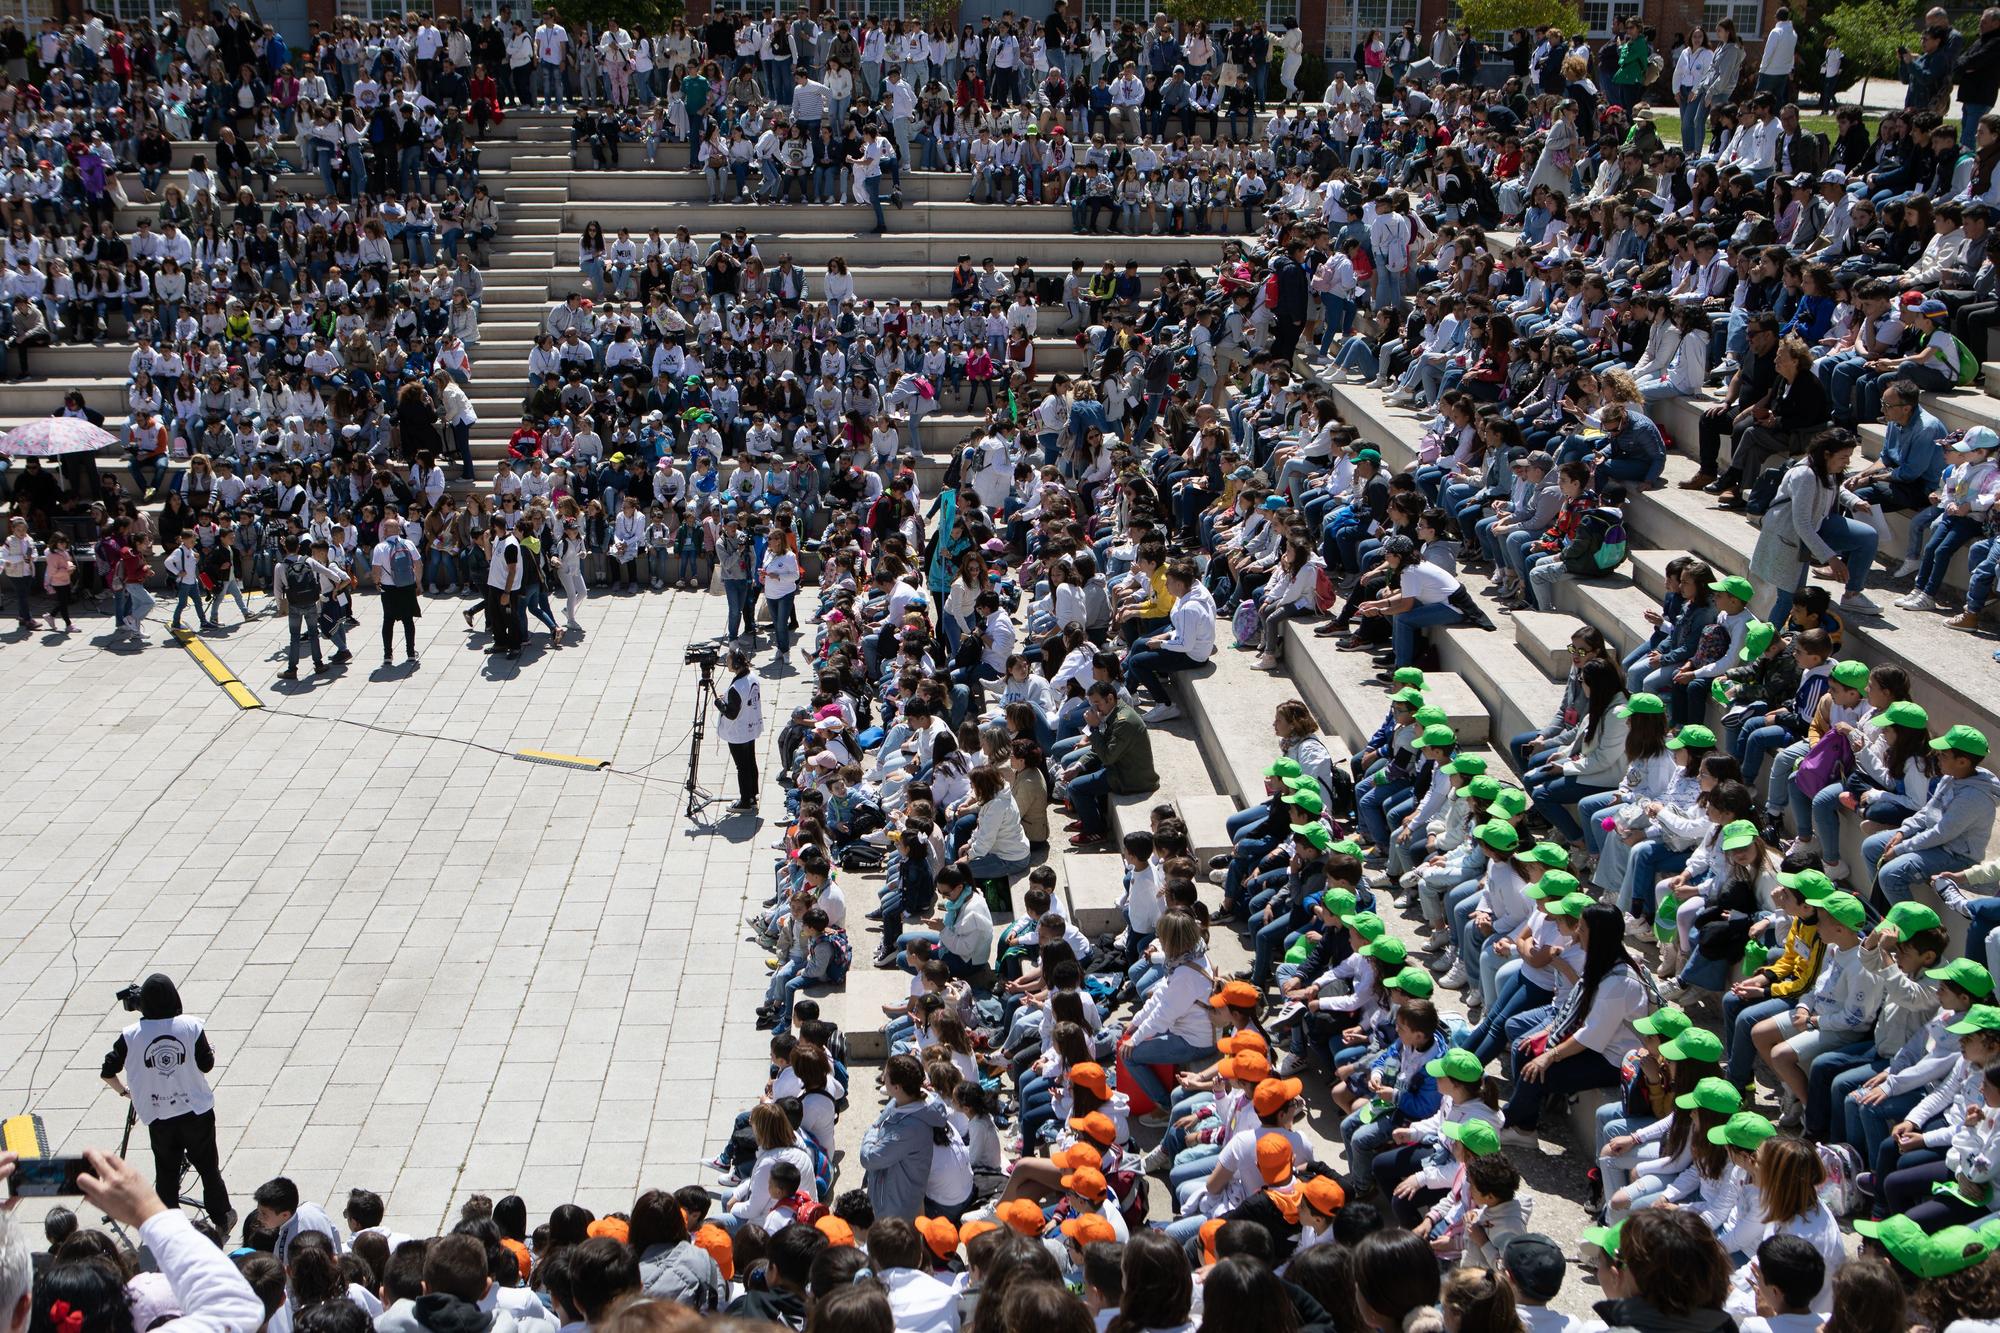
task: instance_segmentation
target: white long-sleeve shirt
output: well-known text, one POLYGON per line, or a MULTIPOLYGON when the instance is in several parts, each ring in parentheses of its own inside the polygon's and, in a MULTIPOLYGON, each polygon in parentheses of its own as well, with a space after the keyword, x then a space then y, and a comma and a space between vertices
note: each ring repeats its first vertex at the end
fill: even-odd
POLYGON ((255 1333, 265 1319, 262 1301, 221 1249, 196 1231, 186 1215, 176 1210, 165 1210, 148 1219, 139 1230, 143 1244, 151 1250, 160 1272, 165 1275, 184 1314, 159 1327, 172 1333, 255 1333))
POLYGON ((1208 1001, 1212 990, 1211 977, 1205 966, 1189 958, 1173 969, 1153 991, 1134 1019, 1127 1035, 1133 1043, 1168 1034, 1178 1035, 1192 1044, 1204 1046, 1213 1044, 1214 1032, 1209 1017, 1208 1001))

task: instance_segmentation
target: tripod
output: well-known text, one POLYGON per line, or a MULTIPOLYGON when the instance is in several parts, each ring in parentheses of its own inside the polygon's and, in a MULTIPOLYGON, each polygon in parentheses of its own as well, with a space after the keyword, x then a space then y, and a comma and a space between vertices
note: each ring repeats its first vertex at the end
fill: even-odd
POLYGON ((684 782, 685 816, 699 828, 714 828, 714 821, 705 818, 708 808, 724 800, 723 796, 710 792, 699 784, 700 755, 707 731, 709 710, 714 693, 714 659, 699 662, 700 676, 692 732, 687 774, 684 782))

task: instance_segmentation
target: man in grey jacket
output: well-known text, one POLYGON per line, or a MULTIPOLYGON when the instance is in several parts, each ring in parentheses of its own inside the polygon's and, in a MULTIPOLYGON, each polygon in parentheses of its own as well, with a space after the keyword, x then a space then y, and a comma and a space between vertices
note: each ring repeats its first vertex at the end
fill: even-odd
POLYGON ((890 1057, 884 1068, 881 1082, 890 1102, 865 1134, 859 1151, 869 1200, 878 1218, 893 1217, 912 1219, 923 1213, 933 1153, 939 1132, 949 1130, 943 1105, 925 1095, 923 1066, 913 1055, 901 1054, 890 1057))

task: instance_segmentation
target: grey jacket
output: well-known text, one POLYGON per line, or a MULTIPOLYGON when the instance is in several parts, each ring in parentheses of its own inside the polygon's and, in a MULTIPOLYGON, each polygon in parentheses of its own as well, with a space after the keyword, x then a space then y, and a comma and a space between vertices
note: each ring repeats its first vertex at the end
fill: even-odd
POLYGON ((656 1245, 648 1248, 640 1257, 641 1284, 648 1297, 675 1301, 703 1312, 720 1310, 725 1285, 715 1260, 690 1240, 674 1246, 656 1245))
POLYGON ((1982 858, 2000 803, 2000 779, 1987 769, 1980 768, 1963 780, 1946 777, 1939 781, 1924 806, 1903 822, 1897 852, 1939 849, 1966 866, 1982 858))
POLYGON ((922 1214, 937 1132, 949 1127, 942 1104, 932 1098, 906 1106, 888 1105, 865 1134, 859 1153, 870 1202, 877 1216, 892 1216, 910 1219, 922 1214))

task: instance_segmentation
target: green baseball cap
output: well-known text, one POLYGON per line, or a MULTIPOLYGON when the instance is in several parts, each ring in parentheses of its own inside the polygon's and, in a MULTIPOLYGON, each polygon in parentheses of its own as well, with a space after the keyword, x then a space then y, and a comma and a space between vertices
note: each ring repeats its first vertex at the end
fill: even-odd
POLYGON ((1746 628, 1744 646, 1739 654, 1739 660, 1747 662, 1761 657, 1769 648, 1777 636, 1776 625, 1760 620, 1752 620, 1746 628))
POLYGON ((1779 872, 1776 878, 1781 886, 1795 893, 1803 900, 1809 903, 1818 903, 1836 890, 1836 885, 1821 871, 1814 868, 1794 873, 1779 872))
POLYGON ((1864 663, 1855 659, 1847 659, 1835 663, 1830 670, 1830 677, 1836 683, 1851 689, 1860 690, 1866 686, 1870 676, 1870 668, 1864 663))
POLYGON ((1567 848, 1557 842, 1545 841, 1537 843, 1522 853, 1522 859, 1532 861, 1554 869, 1563 869, 1569 867, 1570 857, 1567 848))
POLYGON ((1692 1018, 1679 1006, 1670 1004, 1661 1007, 1650 1014, 1635 1020, 1632 1025, 1634 1030, 1642 1034, 1671 1040, 1692 1027, 1692 1018))
POLYGON ((1426 688, 1426 675, 1421 669, 1413 667, 1402 667, 1395 669, 1392 678, 1392 683, 1399 687, 1413 688, 1420 691, 1426 688))
POLYGON ((1426 704, 1416 708, 1413 720, 1419 727, 1428 727, 1436 725, 1449 725, 1449 717, 1445 709, 1435 704, 1426 704))
POLYGON ((1665 742, 1666 748, 1673 750, 1679 750, 1687 748, 1702 749, 1717 749, 1717 739, 1715 733, 1707 726, 1700 724, 1687 724, 1679 728, 1675 735, 1665 742))
POLYGON ((1502 791, 1502 785, 1497 778, 1487 774, 1482 774, 1475 777, 1467 784, 1465 789, 1468 799, 1476 799, 1491 802, 1502 791))
POLYGON ((1955 1035, 1968 1035, 1979 1032, 2000 1032, 2000 1007, 1988 1004, 1978 1004, 1971 1007, 1959 1021, 1948 1026, 1946 1030, 1955 1035))
POLYGON ((1457 745, 1457 736, 1455 730, 1448 725, 1440 723, 1426 726, 1418 738, 1419 747, 1430 748, 1436 747, 1449 748, 1457 745))
POLYGON ((1497 1131, 1491 1122, 1481 1119, 1470 1119, 1462 1121, 1445 1121, 1440 1126, 1441 1134, 1457 1142, 1472 1156, 1481 1157, 1497 1153, 1501 1146, 1497 1131))
POLYGON ((1492 800, 1491 807, 1509 818, 1522 814, 1529 806, 1529 797, 1525 790, 1517 786, 1503 786, 1503 788, 1492 800))
POLYGON ((1371 942, 1381 938, 1386 932, 1386 924, 1378 914, 1371 912, 1350 912, 1339 917, 1340 923, 1371 942))
POLYGON ((1593 904, 1594 900, 1589 895, 1579 892, 1568 894, 1559 899, 1544 902, 1542 908, 1544 914, 1551 917, 1580 918, 1581 912, 1593 904))
POLYGON ((1766 1116, 1750 1111, 1740 1111, 1733 1114, 1725 1123, 1709 1129, 1709 1142, 1753 1152, 1765 1141, 1777 1134, 1777 1128, 1766 1116))
MULTIPOLYGON (((1719 1064, 1725 1049, 1719 1035, 1704 1029, 1691 1026, 1662 1045, 1661 1054, 1664 1058, 1678 1062, 1689 1061, 1698 1063, 1719 1064)), ((1732 1106, 1727 1110, 1732 1114, 1740 1107, 1732 1106)))
POLYGON ((1381 461, 1381 455, 1379 451, 1371 447, 1364 447, 1356 452, 1353 457, 1355 462, 1364 460, 1381 461))
POLYGON ((1414 687, 1406 687, 1389 696, 1392 704, 1405 704, 1415 707, 1421 706, 1424 699, 1424 694, 1422 690, 1414 687))
POLYGON ((1584 1229, 1582 1237, 1584 1243, 1594 1246, 1615 1262, 1617 1258, 1625 1220, 1609 1227, 1592 1227, 1584 1229))
POLYGON ((1320 895, 1319 906, 1331 916, 1337 919, 1356 910, 1358 903, 1357 895, 1351 889, 1341 888, 1329 888, 1320 895))
POLYGON ((1434 978, 1424 969, 1417 967, 1406 967, 1401 971, 1385 979, 1382 984, 1387 988, 1396 989, 1415 999, 1429 998, 1435 990, 1434 978))
POLYGON ((1358 858, 1363 857, 1363 850, 1360 844, 1352 838, 1336 840, 1328 849, 1330 852, 1358 858))
POLYGON ((1316 783, 1312 783, 1308 780, 1309 785, 1289 788, 1283 799, 1289 804, 1312 815, 1321 815, 1324 811, 1324 798, 1316 783))
POLYGON ((1407 958, 1407 948, 1402 941, 1391 937, 1386 936, 1373 940, 1358 951, 1363 956, 1380 963, 1386 968, 1401 970, 1407 958))
POLYGON ((1303 769, 1297 761, 1287 758, 1278 758, 1263 771, 1264 778, 1276 778, 1287 781, 1303 776, 1303 769))
POLYGON ((1523 891, 1527 896, 1539 900, 1557 900, 1580 889, 1580 884, 1577 877, 1565 870, 1550 869, 1545 871, 1540 879, 1523 887, 1523 891))
POLYGON ((1928 970, 1925 974, 1929 979, 1951 984, 1978 999, 1988 998, 1994 991, 1994 980, 1987 968, 1968 958, 1960 958, 1937 968, 1928 970))
POLYGON ((1625 704, 1616 711, 1620 717, 1627 718, 1637 715, 1663 715, 1666 710, 1664 702, 1657 694, 1643 692, 1630 695, 1625 704))
POLYGON ((1941 736, 1931 741, 1930 748, 1934 750, 1951 750, 1976 758, 1985 758, 1989 751, 1989 742, 1984 734, 1972 726, 1963 723, 1953 725, 1941 736))
POLYGON ((1675 1105, 1682 1109, 1691 1110, 1700 1109, 1732 1117, 1741 1109, 1742 1097, 1737 1088, 1721 1077, 1706 1077, 1699 1080, 1692 1090, 1675 1098, 1675 1105))
POLYGON ((1862 1219, 1855 1223, 1856 1233, 1875 1240, 1898 1265, 1921 1279, 1935 1279, 1964 1271, 1983 1260, 1994 1248, 1994 1232, 1959 1226, 1947 1227, 1928 1235, 1905 1215, 1899 1215, 1878 1222, 1862 1219))
POLYGON ((1475 777, 1486 774, 1487 769, 1487 761, 1483 756, 1471 754, 1459 754, 1443 765, 1446 772, 1475 777))
POLYGON ((1711 592, 1730 594, 1746 604, 1754 600, 1755 590, 1750 580, 1740 575, 1731 574, 1706 585, 1711 592))
POLYGON ((1881 1219, 1859 1218, 1852 1224, 1856 1233, 1877 1243, 1896 1263, 1916 1276, 1926 1276, 1923 1270, 1928 1267, 1927 1254, 1930 1239, 1921 1226, 1905 1215, 1900 1214, 1881 1219))
POLYGON ((1425 1068, 1427 1074, 1434 1078, 1448 1077, 1462 1083, 1478 1085, 1484 1077, 1484 1065, 1471 1050, 1453 1047, 1447 1050, 1441 1058, 1428 1062, 1425 1068))
POLYGON ((1927 711, 1912 701, 1904 700, 1894 702, 1870 719, 1871 725, 1877 728, 1884 728, 1894 725, 1910 727, 1926 727, 1930 724, 1927 711))
POLYGON ((1725 851, 1737 850, 1751 845, 1758 840, 1760 835, 1756 825, 1749 820, 1737 820, 1724 825, 1721 831, 1721 846, 1725 851))
POLYGON ((1319 851, 1325 851, 1333 840, 1332 830, 1322 822, 1290 824, 1290 831, 1297 837, 1305 841, 1319 851))
POLYGON ((1866 921, 1866 909, 1863 903, 1852 894, 1837 890, 1815 904, 1816 908, 1850 929, 1860 929, 1866 921))
POLYGON ((1882 925, 1891 931, 1900 942, 1919 932, 1940 928, 1942 924, 1938 915, 1932 908, 1914 901, 1906 901, 1895 904, 1885 917, 1882 925))
POLYGON ((1501 852, 1511 852, 1519 843, 1519 832, 1510 824, 1500 820, 1489 820, 1473 829, 1473 835, 1488 847, 1501 852))

